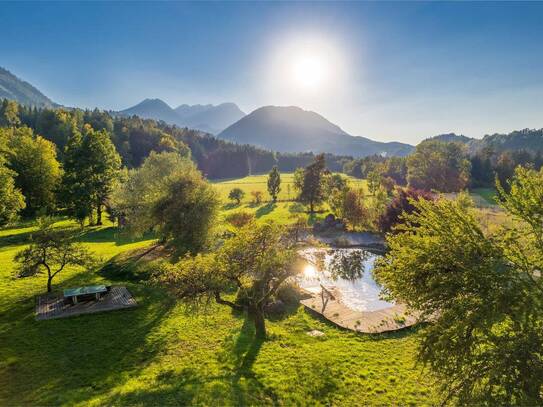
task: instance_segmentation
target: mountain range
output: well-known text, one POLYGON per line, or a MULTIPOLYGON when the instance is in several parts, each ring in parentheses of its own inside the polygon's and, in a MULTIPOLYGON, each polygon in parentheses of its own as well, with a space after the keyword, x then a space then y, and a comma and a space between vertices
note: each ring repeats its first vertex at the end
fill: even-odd
POLYGON ((235 103, 224 103, 217 105, 208 104, 206 105, 191 105, 183 104, 174 109, 160 99, 146 99, 134 106, 116 113, 128 116, 135 115, 145 118, 159 120, 182 127, 186 127, 199 130, 213 134, 217 134, 230 125, 246 115, 235 103))
POLYGON ((55 103, 32 85, 20 79, 4 68, 0 67, 0 99, 7 99, 14 100, 24 105, 40 107, 58 107, 59 105, 55 103))
MULTIPOLYGON (((312 151, 360 157, 374 154, 404 156, 410 153, 414 147, 410 145, 396 142, 383 143, 362 137, 352 136, 317 113, 294 106, 285 107, 267 106, 259 108, 247 115, 233 103, 225 103, 217 105, 180 105, 174 109, 160 99, 146 99, 140 103, 128 109, 114 113, 122 115, 133 115, 163 121, 167 123, 199 130, 216 135, 220 138, 241 144, 250 144, 274 151, 290 153, 312 151)), ((464 143, 472 154, 487 147, 497 152, 516 150, 543 151, 543 129, 524 129, 505 134, 486 135, 481 140, 451 133, 439 135, 431 138, 443 141, 464 143)), ((28 106, 55 108, 60 106, 31 85, 0 66, 0 99, 11 99, 28 106)))

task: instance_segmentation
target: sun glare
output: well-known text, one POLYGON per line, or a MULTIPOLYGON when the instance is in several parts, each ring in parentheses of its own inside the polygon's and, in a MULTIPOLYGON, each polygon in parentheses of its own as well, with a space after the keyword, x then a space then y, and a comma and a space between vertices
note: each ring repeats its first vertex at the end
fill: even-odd
POLYGON ((302 55, 294 58, 292 65, 292 74, 295 84, 306 89, 312 90, 317 89, 324 83, 327 74, 325 60, 317 55, 302 55))
POLYGON ((316 278, 317 274, 317 270, 313 265, 309 264, 308 264, 304 267, 303 274, 304 272, 304 277, 310 279, 316 278))

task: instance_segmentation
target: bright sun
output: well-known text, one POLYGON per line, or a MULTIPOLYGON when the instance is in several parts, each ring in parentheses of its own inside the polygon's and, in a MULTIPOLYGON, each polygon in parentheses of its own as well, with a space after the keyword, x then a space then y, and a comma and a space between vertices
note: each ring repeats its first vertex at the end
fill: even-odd
POLYGON ((317 274, 317 270, 313 265, 309 264, 307 264, 304 268, 303 273, 305 277, 305 278, 312 279, 316 278, 317 274))
POLYGON ((308 90, 316 90, 322 86, 326 79, 327 72, 326 67, 325 60, 317 55, 301 55, 294 58, 292 62, 292 79, 296 85, 308 90))

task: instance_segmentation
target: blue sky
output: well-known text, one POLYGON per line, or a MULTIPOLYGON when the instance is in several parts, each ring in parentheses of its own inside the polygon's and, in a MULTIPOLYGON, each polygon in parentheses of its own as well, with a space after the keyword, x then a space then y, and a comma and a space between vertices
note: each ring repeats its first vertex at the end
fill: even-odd
POLYGON ((395 140, 414 143, 435 134, 455 132, 478 138, 488 133, 543 127, 543 3, 448 3, 426 2, 403 3, 349 2, 342 3, 278 2, 253 3, 119 2, 45 2, 37 3, 2 3, 0 10, 2 33, 0 65, 33 84, 58 103, 73 106, 122 110, 148 97, 159 97, 174 107, 180 104, 235 102, 247 112, 264 105, 296 105, 318 112, 351 134, 386 141, 395 140), (307 49, 326 64, 325 81, 314 89, 293 86, 289 63, 307 49))

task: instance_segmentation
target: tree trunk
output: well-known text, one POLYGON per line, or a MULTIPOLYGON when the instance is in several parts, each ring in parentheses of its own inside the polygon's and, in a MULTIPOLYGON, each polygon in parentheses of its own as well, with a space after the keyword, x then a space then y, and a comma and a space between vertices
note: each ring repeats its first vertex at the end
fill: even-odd
POLYGON ((314 204, 312 199, 310 202, 310 213, 313 214, 314 212, 314 204))
POLYGON ((52 276, 50 275, 48 276, 47 285, 47 291, 48 293, 52 292, 52 276))
POLYGON ((102 204, 99 202, 98 201, 97 208, 97 218, 96 225, 102 225, 102 204))
POLYGON ((253 320, 255 328, 255 336, 260 339, 266 338, 266 331, 264 315, 263 308, 260 306, 255 306, 253 305, 249 307, 249 315, 253 320))

